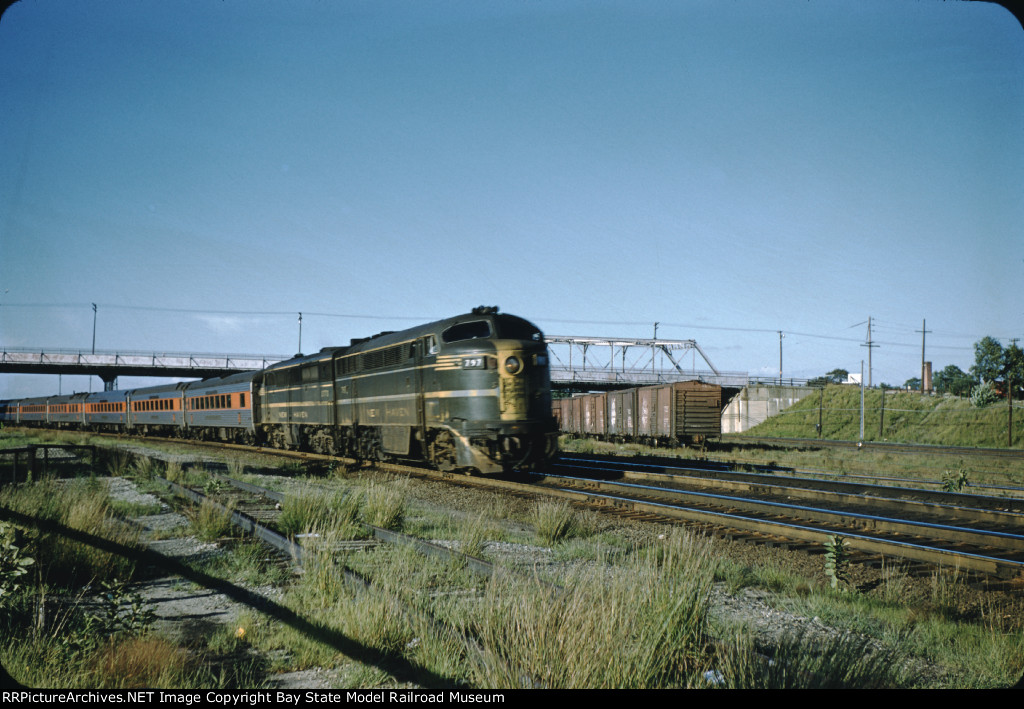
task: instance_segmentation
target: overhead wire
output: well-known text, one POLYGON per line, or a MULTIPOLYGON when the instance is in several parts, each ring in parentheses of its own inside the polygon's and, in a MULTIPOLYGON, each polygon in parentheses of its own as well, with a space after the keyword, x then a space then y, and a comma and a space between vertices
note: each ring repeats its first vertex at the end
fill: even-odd
MULTIPOLYGON (((173 307, 98 303, 99 308, 113 310, 123 310, 201 315, 226 315, 256 317, 283 317, 296 316, 301 312, 302 316, 370 320, 386 320, 423 322, 438 318, 434 316, 377 315, 298 310, 244 310, 177 308, 173 307)), ((772 328, 742 327, 659 321, 659 327, 671 327, 687 329, 753 333, 774 335, 781 331, 785 335, 852 343, 862 343, 863 338, 772 328)), ((639 327, 650 326, 652 322, 632 320, 593 320, 558 318, 535 318, 546 322, 579 325, 594 325, 639 327)), ((92 303, 0 303, 0 308, 92 308, 92 303)), ((872 319, 873 327, 889 331, 916 333, 912 326, 872 319)), ((972 351, 973 345, 951 345, 929 344, 930 349, 961 351, 972 351)), ((958 337, 979 340, 980 336, 940 331, 929 332, 934 337, 958 337)), ((917 348, 916 342, 903 342, 875 340, 877 344, 895 347, 917 348)), ((867 320, 844 328, 846 330, 865 325, 867 320)))

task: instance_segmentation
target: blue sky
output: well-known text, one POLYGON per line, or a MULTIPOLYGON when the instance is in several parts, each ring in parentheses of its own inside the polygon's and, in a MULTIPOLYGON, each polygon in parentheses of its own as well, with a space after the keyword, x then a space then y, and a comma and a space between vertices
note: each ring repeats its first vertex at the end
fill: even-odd
MULTIPOLYGON (((594 2, 398 2, 123 1, 19 0, 0 20, 0 277, 0 345, 89 349, 97 302, 97 349, 289 354, 296 350, 301 310, 305 351, 491 304, 533 320, 549 334, 647 337, 657 320, 662 338, 696 339, 717 368, 770 376, 778 372, 778 330, 784 331, 784 376, 812 377, 838 367, 859 371, 868 316, 875 320, 874 381, 898 384, 920 373, 921 320, 927 318, 929 360, 969 368, 981 337, 1024 338, 1024 238, 1024 32, 1015 18, 998 5, 972 2, 594 2)), ((51 393, 54 378, 0 374, 0 398, 51 393)), ((89 387, 65 377, 63 392, 89 387)))

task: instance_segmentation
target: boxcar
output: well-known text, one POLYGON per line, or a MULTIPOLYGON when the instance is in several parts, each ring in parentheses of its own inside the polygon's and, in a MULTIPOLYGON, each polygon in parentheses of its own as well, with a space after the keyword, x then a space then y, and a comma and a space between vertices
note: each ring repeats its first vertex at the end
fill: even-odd
POLYGON ((583 424, 582 429, 584 435, 600 438, 607 436, 607 421, 606 417, 607 395, 603 393, 585 394, 582 401, 583 411, 583 424))
POLYGON ((610 439, 626 441, 636 439, 636 419, 635 415, 637 396, 637 389, 629 389, 627 390, 615 391, 607 393, 607 432, 610 439))
POLYGON ((560 431, 574 435, 619 441, 637 441, 654 445, 696 443, 721 434, 721 386, 695 381, 687 381, 621 390, 605 393, 580 395, 558 401, 560 431))

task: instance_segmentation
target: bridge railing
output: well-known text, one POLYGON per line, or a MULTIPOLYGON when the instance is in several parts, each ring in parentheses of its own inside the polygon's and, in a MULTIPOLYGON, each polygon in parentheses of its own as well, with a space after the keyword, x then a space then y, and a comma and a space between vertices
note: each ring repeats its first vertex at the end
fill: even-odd
POLYGON ((638 386, 692 380, 734 387, 742 387, 747 385, 750 376, 745 372, 715 372, 704 370, 693 370, 689 372, 681 372, 674 369, 652 370, 620 370, 571 368, 567 366, 553 364, 550 369, 552 382, 560 384, 574 383, 585 384, 617 384, 638 386))
POLYGON ((115 351, 84 352, 80 350, 3 348, 0 354, 0 364, 90 366, 118 367, 147 367, 188 368, 260 369, 289 358, 285 356, 239 354, 115 351))

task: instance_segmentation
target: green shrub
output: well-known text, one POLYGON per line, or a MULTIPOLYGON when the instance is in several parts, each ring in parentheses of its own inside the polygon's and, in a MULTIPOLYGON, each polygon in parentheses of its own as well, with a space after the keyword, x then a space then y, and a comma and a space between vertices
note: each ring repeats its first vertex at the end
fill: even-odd
POLYGON ((999 397, 992 383, 986 381, 974 387, 971 392, 970 399, 972 405, 979 408, 988 406, 998 401, 999 397))

